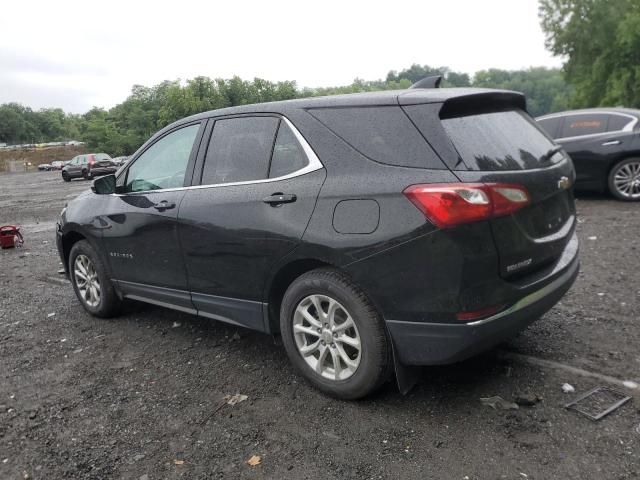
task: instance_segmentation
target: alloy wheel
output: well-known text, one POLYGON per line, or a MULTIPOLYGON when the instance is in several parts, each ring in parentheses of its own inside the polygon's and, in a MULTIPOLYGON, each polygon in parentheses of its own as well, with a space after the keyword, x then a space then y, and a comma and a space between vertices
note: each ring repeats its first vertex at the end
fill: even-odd
POLYGON ((359 332, 353 319, 345 307, 331 297, 324 295, 310 295, 301 300, 295 310, 293 321, 293 330, 296 347, 308 366, 319 375, 325 378, 333 380, 346 380, 356 372, 360 363, 362 351, 362 346, 359 332))
POLYGON ((630 162, 624 164, 615 172, 614 179, 614 186, 618 193, 625 198, 634 199, 640 198, 640 161, 630 162))
POLYGON ((81 298, 89 307, 95 308, 100 304, 101 296, 101 288, 97 272, 92 262, 88 256, 81 254, 75 258, 74 265, 74 279, 81 298))

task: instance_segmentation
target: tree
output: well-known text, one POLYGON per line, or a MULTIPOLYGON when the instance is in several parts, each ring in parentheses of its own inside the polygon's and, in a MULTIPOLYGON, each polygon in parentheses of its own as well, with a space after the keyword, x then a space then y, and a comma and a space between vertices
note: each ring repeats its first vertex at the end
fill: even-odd
POLYGON ((387 82, 397 81, 405 79, 410 81, 410 85, 426 77, 430 76, 443 75, 443 86, 456 87, 469 87, 471 84, 470 78, 468 74, 451 71, 448 67, 432 67, 428 65, 422 65, 414 64, 398 73, 394 71, 390 71, 387 75, 387 82))
POLYGON ((636 0, 541 0, 539 9, 542 27, 545 32, 547 47, 556 55, 566 56, 567 60, 563 68, 567 81, 576 88, 570 104, 576 107, 613 106, 620 105, 631 107, 640 107, 640 2, 636 0))

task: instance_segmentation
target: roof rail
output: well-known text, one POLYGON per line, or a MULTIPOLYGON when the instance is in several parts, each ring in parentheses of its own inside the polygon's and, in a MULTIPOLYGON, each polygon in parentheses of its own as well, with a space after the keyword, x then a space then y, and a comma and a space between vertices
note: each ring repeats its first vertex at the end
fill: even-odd
POLYGON ((410 89, 425 88, 439 88, 442 80, 442 75, 438 75, 434 76, 429 76, 424 78, 413 84, 409 87, 410 89))

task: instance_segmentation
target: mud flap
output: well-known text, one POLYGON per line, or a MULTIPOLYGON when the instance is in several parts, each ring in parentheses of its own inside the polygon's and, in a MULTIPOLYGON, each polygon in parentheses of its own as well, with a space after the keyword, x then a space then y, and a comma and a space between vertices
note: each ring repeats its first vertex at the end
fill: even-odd
POLYGON ((396 353, 396 348, 393 341, 391 342, 395 374, 398 388, 402 395, 407 395, 417 383, 419 371, 419 367, 405 365, 401 363, 396 353))

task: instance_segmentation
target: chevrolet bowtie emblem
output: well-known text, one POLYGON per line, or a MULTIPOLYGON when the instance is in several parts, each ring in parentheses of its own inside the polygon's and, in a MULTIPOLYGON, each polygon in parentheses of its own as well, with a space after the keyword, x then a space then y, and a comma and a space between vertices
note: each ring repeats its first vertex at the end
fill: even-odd
POLYGON ((569 188, 570 186, 570 181, 568 177, 564 176, 558 180, 558 188, 561 189, 565 190, 569 188))

